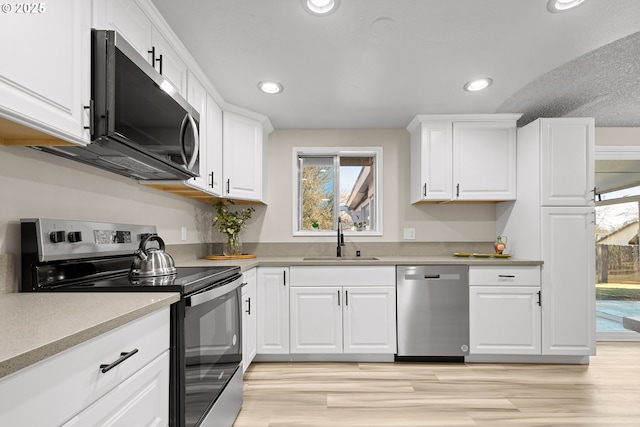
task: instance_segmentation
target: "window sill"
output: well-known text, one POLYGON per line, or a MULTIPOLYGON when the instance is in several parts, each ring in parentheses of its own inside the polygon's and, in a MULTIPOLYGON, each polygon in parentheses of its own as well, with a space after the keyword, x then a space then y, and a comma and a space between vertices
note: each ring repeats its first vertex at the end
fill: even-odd
MULTIPOLYGON (((293 237, 336 237, 336 231, 324 231, 326 230, 318 231, 310 231, 307 230, 303 231, 297 231, 293 232, 293 237)), ((369 230, 365 231, 355 231, 350 230, 342 232, 345 237, 358 237, 360 236, 365 237, 382 236, 382 232, 369 230)))

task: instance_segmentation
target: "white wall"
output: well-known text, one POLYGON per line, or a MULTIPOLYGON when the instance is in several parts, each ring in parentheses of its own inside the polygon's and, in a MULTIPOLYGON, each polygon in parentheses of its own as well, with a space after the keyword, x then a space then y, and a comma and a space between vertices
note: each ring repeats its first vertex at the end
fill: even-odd
POLYGON ((146 187, 131 179, 52 155, 24 147, 0 147, 0 253, 20 254, 19 218, 45 217, 54 218, 156 225, 159 234, 167 244, 208 242, 212 241, 211 225, 212 209, 209 205, 146 187), (182 225, 187 226, 187 241, 181 241, 180 230, 182 225))
POLYGON ((640 128, 595 128, 595 145, 600 146, 640 146, 640 128))
POLYGON ((491 241, 495 240, 495 204, 432 204, 410 205, 409 198, 410 161, 409 133, 403 129, 344 129, 340 130, 276 130, 269 136, 268 161, 268 207, 258 207, 255 215, 243 236, 244 241, 277 242, 333 241, 332 237, 292 237, 293 170, 293 147, 347 146, 382 146, 384 170, 383 236, 375 237, 354 236, 347 238, 354 241, 373 242, 392 242, 403 241, 403 227, 416 228, 416 241, 428 242, 491 241))

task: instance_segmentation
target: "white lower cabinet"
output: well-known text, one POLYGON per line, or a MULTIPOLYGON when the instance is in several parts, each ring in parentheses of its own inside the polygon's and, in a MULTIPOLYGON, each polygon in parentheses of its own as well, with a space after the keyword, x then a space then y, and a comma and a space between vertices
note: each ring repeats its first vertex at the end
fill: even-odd
POLYGON ((165 407, 169 397, 169 351, 167 350, 158 357, 106 395, 63 425, 64 427, 99 426, 168 426, 168 418, 164 415, 166 411, 165 407))
POLYGON ((540 307, 538 303, 540 287, 522 287, 476 286, 470 288, 470 354, 540 354, 541 346, 541 322, 540 307))
POLYGON ((357 287, 345 287, 345 305, 343 311, 343 353, 379 353, 396 354, 396 290, 395 286, 357 287))
POLYGON ((290 353, 339 353, 343 352, 342 337, 343 322, 342 313, 343 291, 341 287, 325 286, 321 287, 290 287, 290 353))
POLYGON ((242 281, 244 285, 242 289, 242 294, 243 320, 242 324, 243 358, 243 373, 245 372, 255 357, 257 352, 257 341, 256 337, 257 329, 256 313, 257 305, 257 283, 256 268, 254 268, 242 273, 242 281))
POLYGON ((289 288, 288 283, 289 267, 258 267, 257 274, 257 354, 289 354, 289 288))
POLYGON ((595 327, 595 245, 594 212, 592 207, 546 207, 541 209, 542 251, 544 262, 542 270, 543 354, 564 355, 594 355, 596 350, 595 327))
POLYGON ((523 355, 540 355, 542 346, 541 323, 541 305, 540 268, 536 266, 508 267, 495 267, 469 266, 470 298, 470 354, 523 355))
POLYGON ((304 267, 291 267, 290 312, 290 352, 315 354, 324 353, 349 353, 370 354, 377 353, 394 354, 396 350, 396 322, 395 267, 304 267))
POLYGON ((0 380, 0 426, 36 426, 41 427, 67 425, 72 426, 113 426, 167 426, 169 421, 169 353, 170 319, 169 308, 166 307, 32 365, 0 380))

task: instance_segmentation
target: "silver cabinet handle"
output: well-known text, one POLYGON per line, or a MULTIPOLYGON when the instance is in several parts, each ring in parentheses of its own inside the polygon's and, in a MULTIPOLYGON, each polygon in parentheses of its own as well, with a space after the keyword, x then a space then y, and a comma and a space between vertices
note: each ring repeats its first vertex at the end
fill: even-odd
POLYGON ((120 357, 120 358, 109 364, 102 364, 100 365, 100 369, 102 373, 105 373, 114 368, 138 352, 138 349, 135 349, 129 352, 121 352, 120 357))
POLYGON ((514 278, 517 276, 513 275, 498 275, 498 277, 503 278, 514 278))

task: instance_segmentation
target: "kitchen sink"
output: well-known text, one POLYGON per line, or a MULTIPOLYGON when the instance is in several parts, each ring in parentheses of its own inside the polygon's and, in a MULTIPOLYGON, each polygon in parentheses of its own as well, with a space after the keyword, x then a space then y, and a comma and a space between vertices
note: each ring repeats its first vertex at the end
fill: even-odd
POLYGON ((380 258, 374 257, 367 257, 363 256, 357 257, 347 257, 325 256, 319 256, 315 257, 306 257, 302 260, 309 261, 368 261, 377 260, 380 258))

